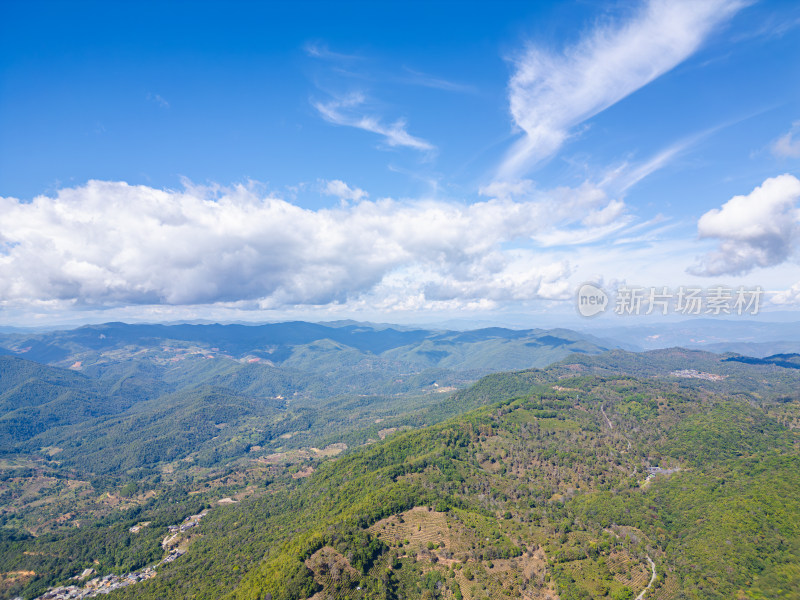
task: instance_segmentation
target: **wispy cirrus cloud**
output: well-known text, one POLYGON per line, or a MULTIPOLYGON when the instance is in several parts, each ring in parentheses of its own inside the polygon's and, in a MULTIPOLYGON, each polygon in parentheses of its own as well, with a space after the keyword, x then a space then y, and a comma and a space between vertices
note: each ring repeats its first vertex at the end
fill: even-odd
POLYGON ((435 146, 424 139, 411 135, 407 130, 407 125, 404 119, 398 119, 388 124, 383 121, 381 117, 371 114, 367 114, 365 109, 366 101, 365 95, 359 91, 343 96, 330 99, 326 102, 318 101, 312 101, 312 105, 326 121, 336 125, 353 127, 376 134, 381 136, 386 144, 391 147, 405 147, 424 152, 430 152, 435 150, 435 146))
POLYGON ((170 108, 169 102, 159 94, 152 93, 148 93, 146 97, 148 101, 152 102, 162 108, 166 109, 170 108))
POLYGON ((514 72, 509 84, 510 111, 515 123, 523 132, 523 137, 514 144, 499 167, 498 178, 513 179, 522 176, 538 162, 556 153, 566 141, 574 127, 609 107, 670 70, 693 54, 717 27, 747 4, 745 0, 649 0, 627 21, 597 26, 572 47, 557 53, 533 44, 513 60, 514 72))
POLYGON ((634 225, 635 218, 626 211, 625 196, 629 189, 653 173, 661 169, 687 148, 696 138, 691 138, 674 144, 641 161, 626 161, 608 168, 594 179, 587 179, 575 187, 562 186, 546 191, 538 190, 535 181, 527 178, 506 180, 497 179, 479 189, 480 195, 506 200, 522 201, 528 199, 537 198, 541 201, 545 199, 551 212, 550 224, 543 227, 532 236, 540 246, 574 246, 598 242, 624 230, 631 233, 638 228, 649 229, 661 220, 634 225), (571 227, 562 227, 565 222, 572 223, 571 227))
POLYGON ((393 78, 401 83, 458 93, 474 93, 477 91, 474 86, 453 81, 440 77, 421 72, 404 66, 403 70, 408 74, 406 77, 393 78))
POLYGON ((325 63, 332 67, 332 72, 344 77, 377 83, 384 83, 416 86, 458 93, 474 93, 478 91, 475 86, 455 81, 439 76, 430 74, 405 65, 400 68, 396 66, 381 66, 366 56, 358 54, 351 54, 334 51, 323 41, 307 42, 303 47, 307 56, 325 63))
POLYGON ((682 141, 663 149, 643 162, 633 164, 625 162, 607 172, 599 185, 614 190, 619 194, 623 194, 638 183, 657 171, 663 168, 689 147, 690 141, 682 141))
MULTIPOLYGON (((349 54, 333 51, 324 42, 318 41, 304 45, 306 54, 325 66, 315 83, 318 89, 330 97, 325 100, 312 99, 311 104, 325 120, 336 125, 353 127, 382 136, 385 143, 391 147, 404 147, 427 153, 437 150, 435 145, 427 140, 409 133, 406 120, 402 118, 389 121, 370 106, 369 88, 389 86, 416 86, 461 93, 475 93, 474 87, 455 82, 406 67, 389 69, 380 66, 374 59, 356 54, 349 54), (351 89, 350 93, 329 93, 329 89, 351 89), (328 80, 327 84, 319 83, 328 80)), ((383 94, 376 92, 376 97, 387 94, 384 88, 383 94)))
POLYGON ((364 60, 362 56, 355 54, 347 54, 331 50, 329 46, 323 41, 317 40, 305 44, 303 48, 307 55, 313 58, 335 61, 357 61, 364 60))

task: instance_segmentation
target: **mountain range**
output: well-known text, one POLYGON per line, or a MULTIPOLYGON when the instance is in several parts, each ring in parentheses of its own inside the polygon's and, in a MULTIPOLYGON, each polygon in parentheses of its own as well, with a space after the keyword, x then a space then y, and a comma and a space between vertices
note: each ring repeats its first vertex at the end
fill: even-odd
POLYGON ((81 598, 103 588, 111 598, 383 599, 519 597, 533 599, 646 598, 793 598, 800 594, 800 505, 790 499, 797 484, 800 416, 800 355, 753 357, 679 348, 631 352, 608 340, 561 329, 516 331, 496 328, 459 332, 358 324, 188 325, 128 325, 112 323, 69 331, 6 333, 0 344, 0 598, 36 598, 55 586, 73 586, 59 593, 81 598))

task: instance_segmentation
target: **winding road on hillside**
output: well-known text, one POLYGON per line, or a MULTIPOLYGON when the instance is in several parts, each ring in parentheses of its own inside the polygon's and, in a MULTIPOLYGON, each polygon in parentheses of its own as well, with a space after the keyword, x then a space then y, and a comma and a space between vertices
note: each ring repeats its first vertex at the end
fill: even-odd
MULTIPOLYGON (((605 407, 601 404, 600 408, 603 416, 610 430, 614 428, 612 423, 605 412, 604 408, 605 407)), ((629 450, 631 450, 632 446, 630 441, 624 436, 623 437, 627 444, 628 451, 629 450)))
POLYGON ((601 404, 600 408, 603 416, 609 428, 613 430, 613 425, 605 412, 603 405, 601 404))
POLYGON ((646 594, 653 584, 656 578, 656 566, 653 560, 648 556, 646 558, 650 565, 652 572, 650 580, 647 586, 636 598, 636 600, 644 600, 646 594))

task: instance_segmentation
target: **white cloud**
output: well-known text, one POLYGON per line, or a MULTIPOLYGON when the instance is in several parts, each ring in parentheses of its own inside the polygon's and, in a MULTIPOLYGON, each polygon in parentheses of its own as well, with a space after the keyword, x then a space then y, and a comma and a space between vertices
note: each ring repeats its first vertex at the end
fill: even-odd
POLYGON ((800 180, 788 173, 780 176, 768 179, 746 196, 734 196, 719 209, 708 210, 698 221, 698 233, 701 238, 711 238, 721 240, 718 249, 701 257, 700 264, 688 270, 693 274, 708 276, 744 274, 757 267, 767 267, 781 264, 789 258, 800 239, 800 211, 797 206, 800 195, 800 180))
POLYGON ((524 134, 506 156, 499 170, 500 179, 516 178, 528 171, 535 163, 557 152, 568 137, 572 128, 609 107, 670 70, 693 54, 716 27, 744 6, 747 2, 736 0, 650 0, 627 22, 598 26, 575 45, 558 54, 531 44, 514 62, 515 70, 509 85, 510 110, 514 121, 524 134))
POLYGON ((607 173, 599 185, 604 188, 616 190, 620 194, 625 192, 655 172, 663 168, 690 145, 691 141, 685 140, 668 147, 641 163, 635 164, 623 163, 607 173))
POLYGON ((546 192, 537 191, 533 180, 524 179, 515 181, 496 181, 479 189, 481 195, 494 197, 499 201, 507 202, 525 200, 534 202, 540 209, 541 225, 531 234, 540 246, 551 246, 574 245, 596 242, 629 225, 632 218, 624 214, 625 208, 624 201, 617 199, 610 199, 602 187, 587 181, 575 188, 563 186, 546 192))
POLYGON ((800 280, 788 289, 774 294, 771 299, 772 303, 783 306, 800 306, 800 280))
POLYGON ((530 197, 535 192, 535 185, 533 180, 527 179, 512 181, 495 181, 479 189, 479 194, 484 196, 507 200, 530 197))
POLYGON ((796 122, 788 132, 773 142, 770 148, 774 156, 781 158, 800 158, 800 137, 796 138, 800 130, 800 122, 796 122))
POLYGON ((406 122, 400 118, 387 126, 378 116, 362 114, 366 98, 362 93, 354 93, 340 98, 333 99, 327 102, 312 102, 312 104, 326 121, 338 125, 353 127, 377 134, 383 137, 386 144, 392 147, 406 147, 421 151, 431 152, 436 148, 426 140, 410 135, 406 129, 406 122))
POLYGON ((459 309, 476 310, 496 309, 507 304, 535 299, 564 299, 570 296, 570 285, 568 279, 572 272, 570 264, 566 261, 540 255, 527 250, 516 250, 511 252, 491 251, 473 261, 450 265, 443 269, 441 264, 436 266, 416 265, 396 270, 390 273, 368 294, 359 301, 362 305, 389 311, 455 310, 459 309))
POLYGON ((148 93, 147 98, 150 101, 156 104, 160 107, 166 109, 170 108, 170 103, 159 94, 148 93))
POLYGON ((481 195, 507 200, 537 199, 548 208, 549 222, 532 236, 543 247, 590 244, 602 240, 623 229, 633 232, 637 227, 648 228, 655 223, 642 223, 637 226, 632 225, 633 219, 626 211, 626 205, 623 199, 625 193, 639 182, 667 164, 690 144, 692 140, 685 140, 669 147, 639 163, 625 162, 607 170, 596 183, 588 180, 576 188, 562 187, 543 193, 537 190, 534 181, 530 179, 496 180, 478 189, 481 195), (563 227, 565 220, 580 226, 574 227, 563 227))
POLYGON ((366 193, 334 180, 332 189, 361 199, 359 203, 330 209, 308 210, 245 186, 229 188, 187 186, 180 192, 116 182, 91 181, 84 186, 60 190, 55 197, 40 196, 29 202, 0 197, 0 306, 27 306, 54 301, 82 306, 231 304, 238 307, 280 308, 301 305, 331 306, 368 301, 376 306, 408 303, 413 296, 418 301, 443 307, 563 296, 572 267, 560 257, 535 250, 532 237, 561 228, 581 231, 602 225, 615 205, 594 189, 561 189, 518 201, 495 198, 468 205, 434 200, 406 201, 366 199, 366 193))
POLYGON ((333 61, 358 61, 363 60, 363 57, 352 54, 346 54, 332 51, 327 44, 321 41, 316 41, 305 44, 303 48, 309 57, 333 61))
POLYGON ((403 68, 411 77, 397 79, 399 82, 414 85, 453 92, 468 93, 476 93, 476 87, 459 83, 447 80, 443 78, 434 76, 412 69, 408 67, 403 68))
POLYGON ((324 193, 337 197, 343 201, 347 201, 358 202, 368 197, 369 194, 360 188, 351 188, 344 182, 340 180, 333 180, 325 182, 324 193))

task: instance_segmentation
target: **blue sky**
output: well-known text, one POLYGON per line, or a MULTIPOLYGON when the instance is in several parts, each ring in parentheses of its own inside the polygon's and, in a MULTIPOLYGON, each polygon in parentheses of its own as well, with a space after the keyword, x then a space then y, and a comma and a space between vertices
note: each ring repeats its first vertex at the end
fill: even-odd
POLYGON ((586 280, 606 286, 759 285, 768 291, 766 309, 796 310, 800 304, 800 5, 793 1, 655 0, 640 2, 230 2, 4 2, 0 7, 0 322, 17 324, 79 320, 214 318, 247 320, 357 318, 403 321, 468 315, 488 320, 572 310, 574 291, 586 280))

